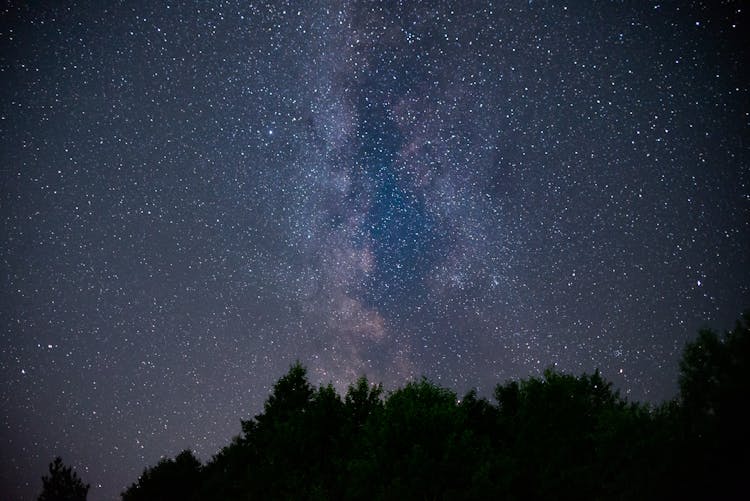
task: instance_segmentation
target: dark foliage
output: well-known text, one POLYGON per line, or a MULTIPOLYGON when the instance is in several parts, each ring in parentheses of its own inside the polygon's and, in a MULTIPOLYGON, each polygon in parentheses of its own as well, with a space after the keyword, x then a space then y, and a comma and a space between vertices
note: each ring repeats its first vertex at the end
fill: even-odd
POLYGON ((498 385, 494 390, 495 404, 471 391, 459 400, 456 394, 423 378, 385 396, 381 387, 359 378, 342 399, 330 385, 314 389, 307 379, 306 371, 298 362, 274 386, 261 414, 242 422, 242 433, 203 467, 188 451, 148 469, 123 495, 123 500, 215 499, 595 499, 734 498, 747 467, 749 408, 744 402, 750 394, 750 316, 746 315, 736 328, 721 337, 711 331, 701 331, 697 340, 687 345, 680 367, 680 397, 655 408, 625 401, 598 372, 577 377, 548 370, 543 376, 498 385))
POLYGON ((146 469, 137 482, 132 485, 122 495, 123 501, 189 501, 198 498, 197 491, 200 486, 201 463, 190 450, 185 450, 172 459, 162 459, 156 466, 146 469))
POLYGON ((49 475, 42 476, 43 490, 41 494, 38 498, 39 501, 85 501, 90 486, 84 483, 70 467, 66 467, 59 456, 53 462, 49 464, 49 475))
POLYGON ((746 313, 733 329, 721 337, 711 330, 702 330, 697 339, 686 347, 680 366, 680 426, 684 433, 683 454, 693 459, 686 463, 684 473, 689 480, 690 492, 713 497, 731 497, 745 487, 741 486, 750 467, 750 434, 748 426, 750 422, 750 311, 746 313))

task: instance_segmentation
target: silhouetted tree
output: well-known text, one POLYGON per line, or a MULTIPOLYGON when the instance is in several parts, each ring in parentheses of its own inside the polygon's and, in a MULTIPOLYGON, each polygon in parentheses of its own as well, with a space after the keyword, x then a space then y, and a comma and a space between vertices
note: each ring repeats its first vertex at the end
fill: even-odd
POLYGON ((235 436, 229 445, 225 447, 206 464, 202 471, 203 484, 200 489, 201 494, 200 499, 210 500, 217 499, 223 499, 230 500, 247 498, 248 487, 247 480, 251 475, 252 466, 257 460, 257 452, 248 443, 244 436, 235 436))
POLYGON ((358 379, 354 385, 350 385, 345 397, 345 405, 352 425, 357 429, 361 428, 372 415, 382 409, 383 404, 382 399, 383 389, 381 384, 373 385, 368 382, 367 378, 363 376, 358 379))
POLYGON ((437 386, 423 378, 393 392, 385 400, 383 409, 376 419, 370 420, 366 429, 365 446, 360 451, 358 475, 360 487, 369 489, 369 497, 376 493, 382 497, 388 496, 403 499, 429 499, 450 488, 455 477, 449 465, 454 456, 453 443, 459 441, 455 435, 461 430, 461 415, 458 411, 456 394, 451 391, 437 386), (373 482, 378 478, 384 479, 380 482, 373 482))
POLYGON ((722 340, 715 331, 707 329, 701 330, 697 340, 687 344, 680 365, 680 395, 683 407, 696 426, 698 432, 708 432, 720 425, 732 425, 747 422, 743 417, 748 415, 748 409, 743 400, 750 396, 750 310, 737 323, 734 330, 726 332, 722 340))
POLYGON ((255 421, 261 426, 270 426, 287 422, 306 410, 314 394, 314 390, 308 381, 306 369, 298 361, 290 367, 290 371, 274 384, 272 392, 264 404, 264 411, 255 417, 255 421))
POLYGON ((740 483, 750 466, 747 452, 750 448, 750 407, 747 402, 750 397, 750 310, 737 323, 734 329, 727 332, 721 338, 715 331, 703 329, 696 340, 687 344, 680 365, 680 399, 683 424, 687 442, 686 457, 694 458, 685 468, 685 474, 694 491, 715 495, 718 488, 721 495, 730 496, 740 491, 740 483), (727 479, 717 486, 716 478, 727 479))
POLYGON ((153 467, 146 469, 136 483, 132 484, 122 495, 123 501, 187 501, 198 498, 198 490, 201 484, 201 463, 190 450, 185 450, 172 459, 162 459, 153 467))
POLYGON ((43 490, 38 499, 40 501, 85 501, 90 485, 84 483, 70 467, 66 467, 59 456, 53 462, 49 464, 49 475, 42 476, 43 490))
POLYGON ((233 454, 245 456, 247 462, 241 477, 235 481, 247 495, 263 498, 294 499, 314 497, 329 498, 339 471, 343 469, 342 460, 342 433, 345 428, 345 414, 343 402, 331 385, 314 389, 307 379, 306 369, 297 361, 275 385, 264 406, 264 410, 253 419, 242 422, 243 437, 233 454))

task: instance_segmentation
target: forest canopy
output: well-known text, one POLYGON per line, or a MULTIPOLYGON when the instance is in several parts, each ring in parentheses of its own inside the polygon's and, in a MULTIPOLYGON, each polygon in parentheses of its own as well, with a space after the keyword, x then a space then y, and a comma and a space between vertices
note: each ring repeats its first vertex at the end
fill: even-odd
POLYGON ((625 400, 599 372, 575 376, 548 370, 541 376, 496 385, 493 402, 471 391, 461 396, 424 378, 386 394, 381 386, 360 377, 342 397, 329 385, 315 387, 309 382, 305 368, 297 362, 275 383, 261 413, 241 423, 242 432, 204 465, 188 450, 144 470, 140 478, 122 493, 122 500, 347 499, 609 499, 734 498, 747 465, 749 411, 744 402, 750 393, 750 313, 746 313, 734 329, 721 336, 711 330, 703 330, 686 346, 680 364, 678 397, 657 407, 625 400))

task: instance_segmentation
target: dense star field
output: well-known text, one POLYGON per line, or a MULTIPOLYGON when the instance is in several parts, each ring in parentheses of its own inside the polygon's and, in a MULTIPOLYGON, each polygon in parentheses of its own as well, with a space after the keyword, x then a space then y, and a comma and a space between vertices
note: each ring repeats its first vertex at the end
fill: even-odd
POLYGON ((549 366, 574 374, 599 368, 629 399, 658 402, 676 395, 677 358, 701 325, 726 329, 750 303, 750 114, 746 48, 739 41, 749 28, 743 2, 518 2, 333 3, 145 2, 5 2, 0 19, 0 168, 2 224, 0 314, 0 498, 29 499, 38 494, 47 463, 58 453, 91 484, 90 499, 112 499, 163 454, 190 448, 206 460, 240 431, 240 421, 259 412, 272 384, 297 358, 308 367, 312 383, 331 382, 342 391, 362 373, 391 389, 421 375, 460 392, 476 387, 487 396, 496 383, 537 374, 549 366))

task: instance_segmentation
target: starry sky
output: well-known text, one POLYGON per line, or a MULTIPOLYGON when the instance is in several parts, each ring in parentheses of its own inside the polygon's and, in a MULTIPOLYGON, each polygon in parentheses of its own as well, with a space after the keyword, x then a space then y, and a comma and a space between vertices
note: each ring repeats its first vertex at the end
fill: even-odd
POLYGON ((749 29, 745 2, 526 1, 520 2, 107 2, 4 2, 0 16, 0 168, 2 240, 0 247, 0 498, 33 499, 48 462, 58 453, 92 485, 90 500, 113 499, 149 464, 190 447, 206 460, 240 431, 239 421, 259 412, 270 387, 297 358, 308 367, 314 384, 332 382, 340 391, 362 373, 392 389, 422 374, 461 393, 475 386, 486 396, 497 382, 536 375, 549 366, 575 373, 600 369, 629 399, 656 402, 675 396, 679 353, 701 325, 726 329, 750 303, 750 121, 748 57, 740 38, 749 29))

